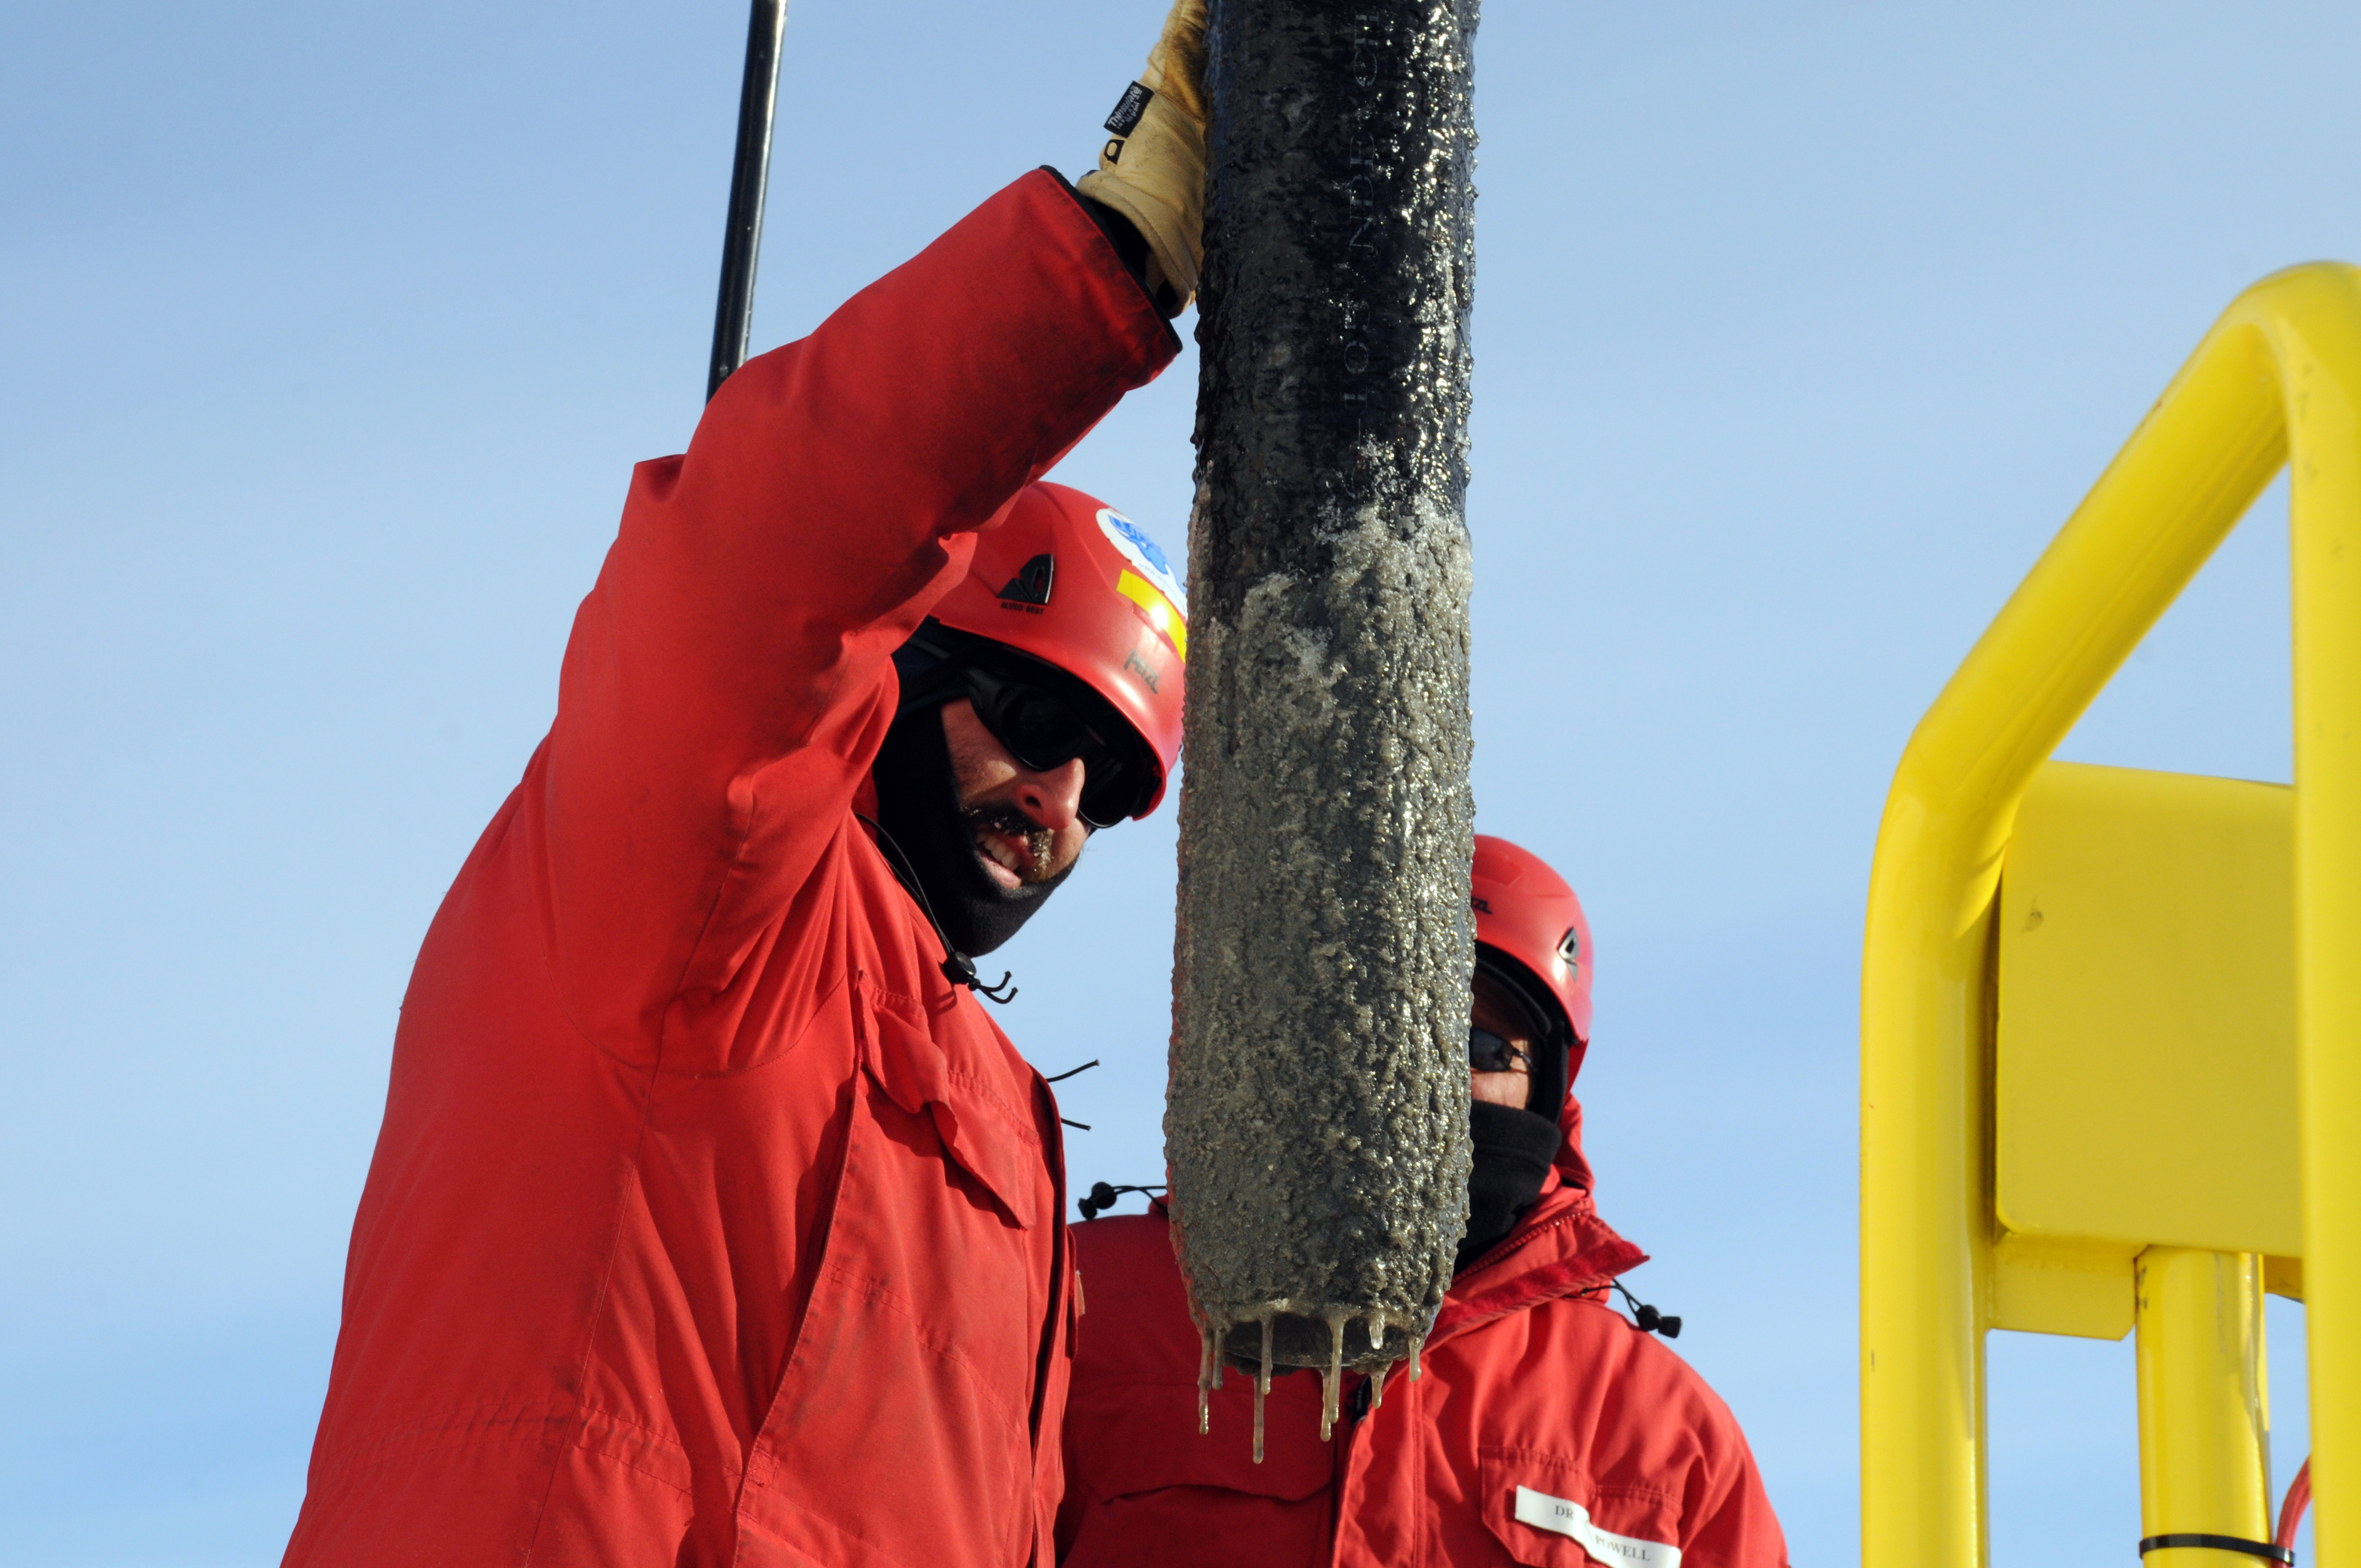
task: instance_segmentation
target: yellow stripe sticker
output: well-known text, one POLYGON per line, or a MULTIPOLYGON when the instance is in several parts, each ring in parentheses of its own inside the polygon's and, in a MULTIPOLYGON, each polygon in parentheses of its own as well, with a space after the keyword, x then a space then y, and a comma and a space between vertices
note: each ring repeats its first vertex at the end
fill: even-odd
POLYGON ((1185 619, 1161 589, 1143 576, 1126 568, 1122 570, 1117 586, 1118 592, 1139 606, 1152 625, 1169 640, 1185 661, 1186 655, 1187 631, 1185 619))

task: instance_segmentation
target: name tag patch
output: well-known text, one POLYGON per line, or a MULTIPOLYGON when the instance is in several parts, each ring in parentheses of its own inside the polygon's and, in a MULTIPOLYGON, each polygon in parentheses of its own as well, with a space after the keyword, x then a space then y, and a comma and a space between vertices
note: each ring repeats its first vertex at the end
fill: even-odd
POLYGON ((1514 1518, 1520 1522, 1573 1539, 1596 1561, 1620 1568, 1678 1568, 1682 1553, 1676 1546, 1617 1534, 1594 1525, 1583 1505, 1519 1486, 1516 1489, 1514 1518))

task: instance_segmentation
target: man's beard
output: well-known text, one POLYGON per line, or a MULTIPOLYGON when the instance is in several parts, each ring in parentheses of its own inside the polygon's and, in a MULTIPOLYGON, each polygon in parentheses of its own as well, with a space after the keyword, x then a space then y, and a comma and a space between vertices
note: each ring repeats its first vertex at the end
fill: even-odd
POLYGON ((992 952, 1012 938, 1072 871, 1071 866, 1049 874, 1055 834, 1008 807, 964 808, 961 800, 938 706, 905 710, 890 729, 873 768, 881 826, 902 853, 886 852, 890 865, 906 857, 919 898, 953 949, 973 957, 992 952), (1033 855, 1022 886, 1012 889, 1002 886, 987 869, 975 836, 978 828, 993 828, 1027 838, 1033 855))
POLYGON ((970 840, 981 855, 986 853, 980 834, 989 831, 1024 839, 1028 850, 1025 868, 1005 867, 1025 884, 1047 883, 1063 873, 1049 870, 1056 837, 1055 830, 1040 827, 1013 806, 964 807, 961 814, 969 830, 970 840))

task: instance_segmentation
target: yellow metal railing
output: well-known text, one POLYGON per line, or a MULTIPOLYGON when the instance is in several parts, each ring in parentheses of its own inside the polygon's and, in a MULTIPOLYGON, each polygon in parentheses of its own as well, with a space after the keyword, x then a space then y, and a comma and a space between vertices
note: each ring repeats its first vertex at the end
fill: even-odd
MULTIPOLYGON (((2144 1539, 2185 1532, 2268 1541, 2271 1534, 2268 1401, 2264 1376, 2261 1265, 2258 1257, 2159 1246, 2142 1254, 2136 1284, 2138 1391, 2144 1539)), ((2147 1568, 2210 1568, 2218 1563, 2251 1568, 2257 1560, 2204 1547, 2161 1548, 2149 1554, 2147 1568)))
POLYGON ((2361 270, 2317 263, 2264 280, 2226 311, 1919 723, 1901 762, 1884 811, 1869 896, 1863 981, 1861 1359, 1864 1568, 1975 1568, 1985 1560, 1983 1337, 2017 1262, 1995 1216, 1990 1142, 1995 890, 2022 797, 2055 746, 2279 467, 2291 460, 2295 764, 2293 935, 2302 1227, 2319 1561, 2334 1568, 2361 1568, 2361 1527, 2338 1511, 2361 1467, 2361 270))

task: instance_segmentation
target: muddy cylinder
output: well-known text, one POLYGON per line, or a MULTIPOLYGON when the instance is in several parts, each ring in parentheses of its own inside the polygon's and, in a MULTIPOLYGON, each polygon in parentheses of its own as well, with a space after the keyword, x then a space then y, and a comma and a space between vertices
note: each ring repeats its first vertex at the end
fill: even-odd
POLYGON ((1209 42, 1210 178, 1200 323, 1197 496, 1190 528, 1191 619, 1171 1075, 1166 1129, 1179 1255, 1205 1340, 1208 1380, 1230 1364, 1377 1368, 1414 1353, 1444 1297, 1466 1212, 1472 825, 1468 665, 1469 546, 1464 520, 1473 250, 1472 0, 1320 5, 1214 0, 1209 42))

